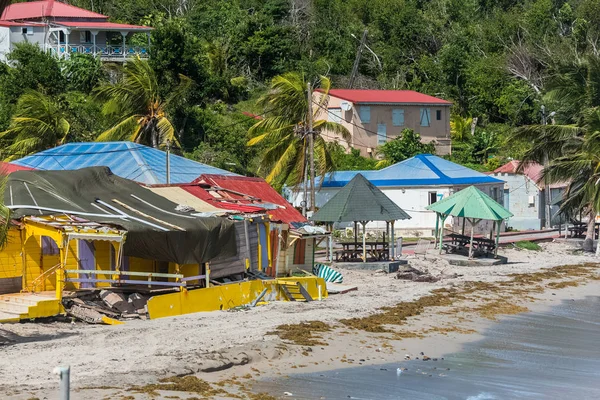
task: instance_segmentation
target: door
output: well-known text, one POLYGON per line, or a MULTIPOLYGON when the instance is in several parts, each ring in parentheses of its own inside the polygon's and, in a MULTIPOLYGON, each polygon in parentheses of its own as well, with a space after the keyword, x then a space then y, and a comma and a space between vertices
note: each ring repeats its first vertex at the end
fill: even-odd
MULTIPOLYGON (((85 240, 78 240, 78 247, 79 269, 82 270, 90 270, 92 271, 96 269, 95 248, 93 242, 85 240)), ((80 288, 92 288, 96 285, 92 282, 80 282, 80 288)), ((94 279, 96 275, 86 274, 80 274, 80 279, 94 279)))

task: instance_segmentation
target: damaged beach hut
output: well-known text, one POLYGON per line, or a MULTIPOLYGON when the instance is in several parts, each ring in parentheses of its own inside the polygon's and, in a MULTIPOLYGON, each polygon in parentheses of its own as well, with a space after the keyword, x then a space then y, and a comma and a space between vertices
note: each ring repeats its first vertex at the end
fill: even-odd
MULTIPOLYGON (((238 253, 234 220, 219 216, 209 216, 189 210, 129 180, 118 177, 105 167, 94 167, 71 171, 17 171, 8 176, 4 198, 5 205, 12 213, 8 244, 0 252, 0 282, 10 282, 11 287, 0 286, 0 322, 51 316, 64 312, 64 300, 82 292, 105 290, 128 293, 144 292, 149 298, 146 306, 149 318, 155 318, 193 312, 225 309, 249 303, 266 289, 270 300, 287 299, 280 287, 280 281, 244 280, 246 269, 244 265, 235 270, 227 270, 227 275, 238 281, 231 284, 215 281, 227 268, 226 264, 219 265, 218 260, 235 257, 238 253)), ((315 278, 295 278, 312 297, 327 295, 315 278)))

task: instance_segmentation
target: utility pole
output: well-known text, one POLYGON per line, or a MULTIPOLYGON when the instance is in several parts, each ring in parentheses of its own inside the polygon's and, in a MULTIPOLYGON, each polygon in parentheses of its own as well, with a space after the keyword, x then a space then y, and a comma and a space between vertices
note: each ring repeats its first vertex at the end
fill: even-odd
POLYGON ((166 144, 166 183, 169 184, 170 184, 170 147, 171 143, 169 139, 167 139, 166 144))
POLYGON ((358 73, 359 66, 362 54, 363 49, 366 43, 366 40, 368 31, 366 28, 363 33, 363 35, 358 48, 355 60, 352 71, 348 88, 352 89, 353 86, 358 73))
POLYGON ((313 103, 312 88, 309 81, 307 84, 307 93, 308 111, 307 118, 307 133, 309 141, 309 158, 310 180, 310 209, 314 214, 315 210, 315 181, 314 158, 314 143, 313 120, 313 112, 312 101, 313 103))
MULTIPOLYGON (((545 205, 544 209, 545 217, 545 228, 551 228, 551 215, 550 194, 550 190, 546 176, 544 178, 544 199, 545 205)), ((547 124, 547 119, 545 107, 543 104, 541 107, 542 124, 544 127, 544 135, 545 133, 545 127, 547 124)), ((543 166, 545 175, 549 163, 549 159, 547 149, 544 153, 544 164, 543 166)))

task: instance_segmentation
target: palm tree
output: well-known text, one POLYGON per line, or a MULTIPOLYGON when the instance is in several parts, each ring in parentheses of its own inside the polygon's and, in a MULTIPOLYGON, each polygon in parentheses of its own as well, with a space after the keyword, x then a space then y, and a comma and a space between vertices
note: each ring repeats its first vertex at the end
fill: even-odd
POLYGON ((5 171, 0 170, 0 249, 4 248, 8 242, 8 238, 11 219, 11 211, 4 204, 4 194, 7 180, 7 176, 5 171))
MULTIPOLYGON (((273 78, 269 92, 258 101, 267 111, 267 116, 252 126, 249 130, 250 139, 247 146, 265 145, 265 149, 260 160, 259 173, 265 173, 267 182, 280 189, 284 184, 296 185, 303 181, 307 173, 305 166, 308 155, 309 141, 306 133, 308 116, 307 83, 303 74, 297 73, 287 73, 273 78)), ((350 140, 350 132, 341 124, 317 118, 323 115, 327 116, 327 105, 329 98, 330 80, 323 76, 319 76, 319 89, 315 93, 311 107, 313 122, 315 158, 315 168, 317 173, 322 176, 327 172, 333 170, 334 163, 323 135, 338 135, 346 141, 350 140)))
POLYGON ((450 131, 452 140, 462 142, 468 139, 472 128, 473 118, 469 117, 463 117, 458 114, 452 114, 450 121, 450 131))
POLYGON ((96 141, 114 141, 127 140, 139 143, 150 144, 156 148, 167 141, 176 142, 175 130, 167 115, 167 109, 175 100, 179 100, 191 86, 192 81, 183 75, 179 76, 180 82, 171 92, 167 98, 161 98, 160 89, 155 72, 146 61, 136 58, 125 63, 121 70, 122 76, 118 82, 101 84, 96 90, 98 96, 106 100, 103 110, 104 115, 118 118, 118 123, 97 137, 96 141))
POLYGON ((65 118, 60 106, 51 98, 39 92, 30 90, 26 92, 18 99, 16 111, 7 130, 0 133, 0 141, 4 143, 6 154, 4 158, 8 161, 15 159, 65 143, 70 130, 70 124, 65 118))
POLYGON ((600 150, 600 57, 591 55, 583 59, 576 58, 570 63, 561 63, 551 76, 548 85, 547 99, 558 101, 563 110, 569 110, 576 123, 568 125, 540 125, 526 126, 517 128, 510 139, 523 140, 531 144, 523 157, 519 169, 523 169, 528 162, 536 162, 547 165, 541 177, 546 183, 569 182, 560 211, 572 214, 580 209, 588 215, 588 226, 583 246, 585 251, 593 251, 595 217, 600 211, 600 185, 597 185, 600 165, 594 152, 600 150))

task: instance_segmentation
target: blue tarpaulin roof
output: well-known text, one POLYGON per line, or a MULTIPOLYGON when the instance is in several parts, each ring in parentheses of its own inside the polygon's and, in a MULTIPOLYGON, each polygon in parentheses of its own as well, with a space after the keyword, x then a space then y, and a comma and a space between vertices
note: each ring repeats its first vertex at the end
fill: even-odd
MULTIPOLYGON (((12 163, 40 170, 74 170, 87 167, 98 166, 107 166, 115 175, 146 184, 166 184, 166 152, 131 142, 92 142, 88 143, 70 143, 22 158, 12 163)), ((171 154, 170 159, 170 183, 189 183, 203 174, 236 175, 230 172, 175 155, 171 154)))
POLYGON ((421 154, 380 170, 372 171, 339 171, 325 175, 322 187, 343 187, 359 173, 376 186, 381 187, 439 186, 467 185, 493 183, 502 183, 503 181, 468 168, 434 155, 426 154, 421 154))

